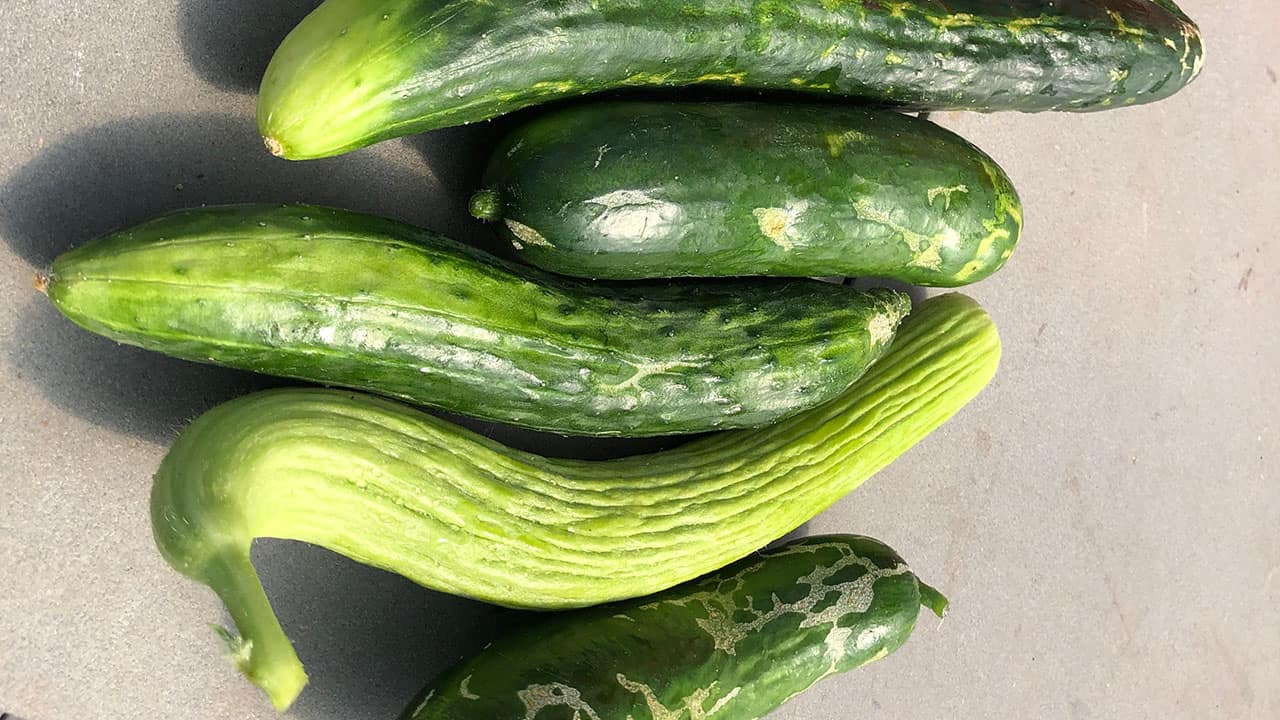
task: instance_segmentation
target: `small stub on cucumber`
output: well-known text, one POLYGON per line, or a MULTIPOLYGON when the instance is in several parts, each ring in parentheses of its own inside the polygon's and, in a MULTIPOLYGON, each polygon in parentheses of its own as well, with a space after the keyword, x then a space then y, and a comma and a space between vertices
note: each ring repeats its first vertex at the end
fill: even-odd
POLYGON ((34 278, 33 285, 35 289, 43 294, 48 295, 48 291, 50 282, 50 276, 44 272, 37 272, 34 278))
POLYGON ((283 157, 285 153, 284 147, 282 143, 274 137, 264 136, 263 141, 265 146, 272 155, 278 157, 283 157))
POLYGON ((921 604, 932 611, 939 618, 945 618, 949 607, 949 601, 937 590, 923 582, 917 579, 917 583, 919 588, 921 599, 921 604))
POLYGON ((497 192, 490 190, 480 190, 473 195, 469 202, 469 212, 474 218, 488 222, 496 220, 500 217, 500 205, 497 192))

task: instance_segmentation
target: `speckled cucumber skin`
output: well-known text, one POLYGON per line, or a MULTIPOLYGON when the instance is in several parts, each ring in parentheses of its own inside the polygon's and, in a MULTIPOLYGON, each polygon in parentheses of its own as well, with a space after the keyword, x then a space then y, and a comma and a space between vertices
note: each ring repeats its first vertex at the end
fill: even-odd
POLYGON ((549 271, 580 277, 619 279, 689 276, 877 276, 920 285, 953 287, 981 280, 1000 268, 1014 251, 1022 226, 1021 203, 1008 178, 993 160, 958 136, 927 121, 890 111, 822 105, 768 105, 757 103, 606 102, 573 107, 543 116, 516 129, 499 144, 472 208, 475 214, 497 222, 524 260, 549 271))
POLYGON ((462 720, 579 718, 583 720, 661 720, 714 717, 729 720, 756 720, 826 677, 876 661, 900 647, 912 632, 922 603, 942 615, 947 601, 917 579, 897 553, 874 539, 850 535, 808 537, 752 556, 706 577, 653 596, 557 616, 499 640, 434 680, 402 716, 402 720, 462 720))
POLYGON ((646 436, 764 425, 839 396, 881 354, 911 303, 904 294, 886 290, 863 292, 816 281, 770 281, 602 286, 567 280, 497 259, 426 231, 387 219, 332 209, 303 206, 235 206, 183 211, 92 242, 55 260, 46 289, 59 310, 79 325, 107 337, 182 358, 375 392, 480 418, 568 434, 646 436))
POLYGON ((262 81, 258 112, 259 129, 272 152, 294 160, 330 156, 393 137, 482 120, 555 99, 619 88, 703 85, 798 91, 838 96, 857 96, 919 109, 1020 110, 1095 110, 1156 101, 1174 93, 1198 75, 1203 55, 1199 29, 1168 0, 914 0, 486 0, 328 0, 297 26, 277 50, 262 81))

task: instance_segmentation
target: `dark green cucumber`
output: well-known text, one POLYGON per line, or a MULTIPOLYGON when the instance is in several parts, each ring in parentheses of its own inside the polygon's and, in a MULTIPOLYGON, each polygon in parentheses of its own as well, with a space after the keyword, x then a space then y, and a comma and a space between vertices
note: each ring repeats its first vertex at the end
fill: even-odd
POLYGON ((979 280, 999 269, 1013 252, 1021 230, 1021 204, 1006 175, 990 158, 958 136, 927 121, 890 111, 828 106, 703 103, 612 102, 578 106, 545 115, 512 131, 495 152, 484 181, 487 188, 472 199, 472 213, 502 223, 503 231, 526 260, 546 270, 573 276, 616 279, 686 276, 878 276, 921 285, 954 287, 979 280))
POLYGON ((173 356, 328 384, 365 389, 464 414, 532 428, 587 435, 660 435, 767 424, 840 395, 881 354, 911 304, 904 294, 885 290, 866 293, 815 281, 758 281, 691 285, 593 286, 504 262, 431 233, 395 221, 337 210, 303 206, 236 206, 183 211, 95 241, 58 258, 47 279, 47 291, 60 312, 92 332, 173 356))
POLYGON ((895 552, 877 540, 847 534, 807 538, 755 555, 708 576, 653 596, 561 615, 503 638, 433 681, 403 715, 401 720, 487 720, 499 718, 607 720, 758 719, 824 678, 876 661, 900 647, 912 633, 921 604, 942 616, 947 600, 917 578, 895 552))
POLYGON ((1155 101, 1173 94, 1196 76, 1203 60, 1199 29, 1168 0, 837 0, 452 0, 327 0, 292 31, 277 51, 264 75, 258 109, 258 126, 271 152, 294 160, 330 156, 393 137, 482 120, 555 99, 626 87, 713 85, 863 97, 920 109, 1020 110, 1095 110, 1155 101))

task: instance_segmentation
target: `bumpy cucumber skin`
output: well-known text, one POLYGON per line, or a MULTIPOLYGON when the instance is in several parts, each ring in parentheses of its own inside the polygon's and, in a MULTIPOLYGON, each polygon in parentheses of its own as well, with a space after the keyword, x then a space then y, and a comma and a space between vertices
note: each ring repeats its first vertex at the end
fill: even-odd
POLYGON ((991 319, 971 300, 957 294, 928 299, 907 318, 884 357, 840 398, 764 428, 712 434, 671 450, 605 461, 557 459, 514 450, 392 401, 351 392, 308 388, 266 391, 225 403, 199 417, 175 440, 154 479, 150 512, 157 546, 172 567, 218 592, 241 635, 230 639, 236 664, 282 708, 289 705, 305 683, 305 674, 265 595, 249 557, 253 538, 272 537, 312 543, 403 576, 426 587, 507 606, 548 609, 580 607, 649 595, 724 567, 787 533, 856 488, 956 413, 990 381, 998 366, 1001 344, 991 319))
POLYGON ((1155 101, 1173 94, 1198 74, 1204 54, 1198 28, 1167 0, 1061 0, 1053 4, 1038 0, 793 0, 453 0, 327 0, 291 33, 276 52, 263 79, 258 110, 258 126, 272 152, 295 160, 333 155, 393 137, 482 120, 555 99, 619 88, 703 85, 798 91, 837 96, 859 96, 918 109, 1020 110, 1096 110, 1155 101))
POLYGON ((911 303, 903 293, 881 290, 863 293, 813 280, 601 286, 571 281, 505 262, 403 223, 344 211, 304 206, 233 206, 180 212, 87 244, 56 260, 47 290, 57 308, 79 325, 110 338, 186 359, 371 391, 485 419, 570 434, 646 436, 764 425, 840 395, 881 354, 911 303))
POLYGON ((897 553, 874 539, 849 535, 809 537, 756 555, 704 578, 649 597, 561 615, 501 639, 430 683, 402 716, 402 720, 451 720, 571 717, 596 720, 721 717, 742 720, 758 719, 825 677, 876 661, 900 647, 912 632, 922 601, 920 584, 897 553))
POLYGON ((999 269, 1012 254, 1022 228, 1021 203, 1008 178, 993 160, 958 136, 927 121, 890 111, 829 106, 714 103, 611 102, 573 107, 537 118, 507 135, 493 156, 484 182, 493 202, 487 209, 525 260, 546 270, 579 277, 622 279, 688 276, 876 276, 920 285, 953 287, 981 280, 999 269))

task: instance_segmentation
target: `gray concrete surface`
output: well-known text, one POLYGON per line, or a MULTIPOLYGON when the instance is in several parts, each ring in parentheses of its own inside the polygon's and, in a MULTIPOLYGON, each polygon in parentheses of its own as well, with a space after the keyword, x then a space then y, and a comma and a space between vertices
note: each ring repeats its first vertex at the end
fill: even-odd
MULTIPOLYGON (((1277 482, 1280 339, 1280 138, 1280 10, 1268 0, 1183 2, 1205 31, 1210 56, 1201 79, 1164 104, 1089 116, 940 116, 1000 160, 1022 191, 1028 222, 1023 244, 1004 272, 969 291, 987 306, 1001 327, 1006 349, 1001 373, 984 395, 942 430, 807 527, 808 532, 858 531, 884 538, 953 599, 953 613, 943 624, 928 620, 902 651, 871 667, 824 683, 775 714, 779 718, 1280 718, 1280 493, 1277 482)), ((208 406, 274 381, 118 348, 63 321, 31 287, 32 273, 70 245, 171 208, 208 202, 305 200, 381 212, 483 244, 493 241, 465 218, 463 202, 493 130, 453 130, 386 144, 336 160, 294 165, 266 157, 253 133, 253 86, 274 45, 313 2, 271 0, 83 1, 6 0, 0 25, 0 558, 0 709, 30 720, 74 718, 271 718, 269 703, 232 670, 208 624, 225 620, 213 595, 170 571, 152 547, 146 507, 150 475, 177 429, 208 406)), ((254 554, 286 628, 313 678, 291 715, 307 720, 391 718, 430 676, 525 616, 433 593, 311 547, 265 541, 254 554)), ((593 445, 588 452, 608 455, 640 446, 593 445)))

